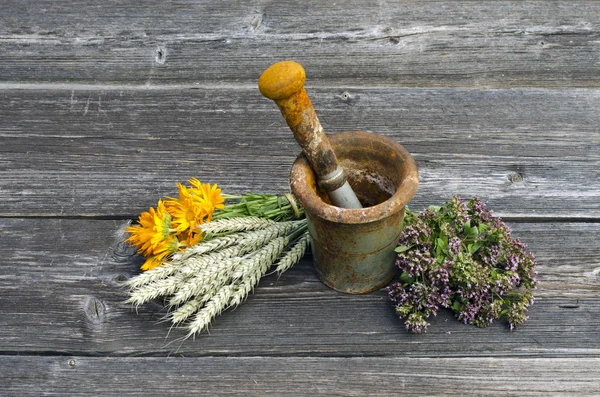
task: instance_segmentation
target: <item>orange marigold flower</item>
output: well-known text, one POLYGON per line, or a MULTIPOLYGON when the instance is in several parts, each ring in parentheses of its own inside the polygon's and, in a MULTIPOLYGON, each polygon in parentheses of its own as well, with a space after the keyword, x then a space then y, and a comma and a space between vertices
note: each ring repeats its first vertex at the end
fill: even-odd
POLYGON ((159 200, 156 209, 151 207, 148 212, 142 212, 138 219, 139 225, 130 226, 126 228, 126 232, 131 234, 127 241, 138 248, 138 252, 147 256, 152 255, 155 249, 162 243, 168 239, 170 233, 171 217, 167 211, 162 200, 159 200))

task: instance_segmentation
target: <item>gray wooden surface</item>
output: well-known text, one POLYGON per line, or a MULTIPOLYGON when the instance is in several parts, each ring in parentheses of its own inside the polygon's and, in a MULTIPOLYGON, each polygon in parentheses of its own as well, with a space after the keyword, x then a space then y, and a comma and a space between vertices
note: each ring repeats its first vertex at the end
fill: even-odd
POLYGON ((323 395, 327 396, 392 395, 484 395, 544 396, 600 395, 600 22, 600 1, 324 1, 124 1, 116 2, 27 0, 0 3, 0 396, 323 395), (500 322, 484 330, 460 324, 447 312, 440 313, 424 336, 406 333, 382 290, 363 296, 342 295, 322 285, 312 270, 310 254, 282 277, 268 276, 242 306, 217 318, 208 333, 182 343, 175 340, 183 334, 160 321, 165 311, 158 303, 134 309, 121 303, 126 297, 123 281, 139 272, 140 258, 123 242, 125 225, 162 196, 175 194, 175 183, 193 177, 219 184, 229 193, 286 191, 289 168, 299 149, 274 105, 260 96, 255 83, 263 69, 282 58, 302 62, 308 73, 307 88, 326 131, 371 130, 394 138, 414 154, 422 181, 411 206, 415 210, 450 199, 451 195, 480 196, 505 219, 538 257, 540 283, 528 323, 512 333, 500 322))

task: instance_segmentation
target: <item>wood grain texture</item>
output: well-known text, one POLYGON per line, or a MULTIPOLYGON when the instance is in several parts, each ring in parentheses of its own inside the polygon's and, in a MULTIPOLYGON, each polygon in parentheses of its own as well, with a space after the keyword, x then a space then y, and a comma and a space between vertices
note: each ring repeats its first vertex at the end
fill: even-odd
POLYGON ((139 272, 140 258, 122 242, 125 222, 93 220, 44 219, 0 219, 3 243, 0 249, 0 290, 0 354, 21 354, 127 356, 163 356, 178 352, 185 356, 272 356, 351 357, 374 356, 412 357, 541 356, 553 357, 598 356, 600 352, 600 321, 596 315, 600 309, 598 270, 600 259, 595 243, 600 227, 598 223, 514 223, 514 234, 527 242, 538 258, 540 284, 528 323, 511 333, 504 324, 496 323, 485 330, 461 324, 446 310, 434 319, 428 333, 418 336, 406 332, 382 290, 363 296, 343 295, 327 288, 316 278, 309 257, 278 279, 275 274, 265 278, 249 299, 237 309, 228 311, 215 320, 208 334, 200 335, 196 340, 176 341, 185 333, 175 329, 167 339, 169 324, 159 322, 165 313, 160 302, 149 303, 136 310, 122 303, 127 297, 122 281, 139 272))
POLYGON ((3 22, 0 26, 0 73, 2 81, 21 82, 106 82, 130 84, 187 84, 198 82, 254 83, 262 70, 275 61, 288 58, 301 62, 309 72, 309 81, 335 86, 460 87, 600 87, 600 3, 591 0, 561 1, 427 1, 419 2, 397 1, 364 2, 358 0, 326 4, 317 0, 295 3, 280 1, 213 1, 177 2, 148 1, 142 6, 134 0, 99 5, 91 0, 74 2, 27 0, 0 4, 3 22))
POLYGON ((17 396, 21 397, 46 395, 71 397, 95 395, 110 396, 164 396, 179 395, 212 396, 238 395, 251 396, 299 396, 312 395, 335 396, 495 396, 594 396, 600 394, 600 358, 577 359, 567 358, 544 359, 528 358, 372 358, 365 357, 349 358, 266 358, 262 357, 232 358, 207 357, 203 358, 104 358, 82 357, 0 357, 0 366, 4 369, 0 392, 7 397, 17 396))
MULTIPOLYGON (((299 148, 274 104, 260 96, 257 89, 131 89, 114 87, 110 89, 36 90, 0 90, 0 196, 2 216, 109 216, 134 217, 164 195, 175 194, 175 183, 193 177, 219 184, 228 192, 238 193, 248 191, 287 192, 289 170, 299 148)), ((447 201, 454 193, 465 197, 480 195, 498 213, 505 216, 569 217, 587 219, 600 217, 600 112, 600 90, 568 90, 348 89, 313 89, 309 91, 325 129, 330 133, 360 129, 375 131, 391 137, 405 146, 415 157, 420 170, 420 187, 411 205, 417 209, 447 201)))
POLYGON ((522 1, 516 0, 400 0, 327 2, 164 0, 101 2, 86 0, 23 0, 0 2, 0 288, 0 396, 10 396, 309 395, 587 396, 600 395, 600 256, 597 239, 600 232, 600 2, 591 0, 522 1), (281 59, 293 59, 306 66, 307 88, 327 133, 368 129, 394 138, 415 155, 422 183, 410 207, 415 210, 447 200, 451 195, 480 196, 509 222, 538 258, 539 285, 528 323, 511 333, 501 322, 484 329, 461 324, 446 310, 432 320, 428 333, 417 336, 405 331, 383 289, 364 296, 343 295, 325 287, 314 274, 310 255, 279 278, 268 275, 243 305, 216 318, 208 333, 182 342, 183 333, 160 321, 165 313, 159 300, 134 309, 122 303, 127 295, 123 281, 137 273, 142 260, 123 240, 126 222, 165 195, 175 195, 175 183, 193 177, 219 184, 228 192, 287 192, 289 168, 299 149, 274 104, 261 97, 255 83, 264 68, 281 59))

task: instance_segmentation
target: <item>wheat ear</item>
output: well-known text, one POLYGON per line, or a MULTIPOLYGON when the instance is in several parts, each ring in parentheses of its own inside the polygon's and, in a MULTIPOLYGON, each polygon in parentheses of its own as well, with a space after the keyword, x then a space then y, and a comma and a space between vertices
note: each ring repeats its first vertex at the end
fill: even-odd
POLYGON ((271 222, 267 228, 253 231, 238 233, 213 239, 203 242, 174 255, 172 260, 128 280, 127 284, 131 289, 139 288, 170 276, 179 272, 188 273, 194 273, 208 264, 218 261, 224 258, 242 255, 256 249, 276 237, 304 225, 305 221, 276 222, 271 222), (224 249, 225 244, 233 245, 224 249), (219 240, 214 244, 210 243, 219 240), (228 239, 231 237, 236 240, 228 239))
POLYGON ((232 218, 213 221, 199 225, 198 228, 204 235, 216 234, 225 232, 229 233, 233 232, 263 229, 277 222, 274 221, 258 217, 241 217, 237 218, 232 218))
POLYGON ((223 287, 212 297, 204 307, 195 314, 194 318, 188 326, 188 334, 186 338, 193 336, 203 331, 217 315, 218 315, 227 307, 235 289, 237 288, 237 284, 231 284, 223 287))
MULTIPOLYGON (((173 323, 180 324, 197 311, 206 302, 212 298, 220 288, 228 282, 232 283, 231 277, 235 268, 234 264, 227 264, 223 267, 221 263, 215 263, 215 266, 208 266, 201 269, 190 269, 198 272, 193 278, 188 280, 177 292, 168 304, 173 306, 183 303, 183 305, 171 312, 170 316, 173 323)), ((286 222, 270 226, 269 228, 252 232, 246 232, 247 236, 242 240, 252 249, 248 252, 258 250, 274 238, 290 233, 294 234, 298 229, 305 229, 306 222, 286 222)), ((187 262, 193 262, 194 258, 190 258, 187 262)))
POLYGON ((297 223, 289 222, 272 225, 265 229, 251 232, 245 232, 248 236, 241 239, 239 247, 241 248, 237 254, 241 258, 236 258, 208 263, 201 268, 194 265, 194 257, 188 260, 189 263, 180 269, 180 273, 189 274, 193 275, 193 277, 181 284, 174 297, 172 297, 169 303, 172 306, 176 306, 185 302, 195 296, 206 294, 213 289, 217 289, 229 282, 236 267, 242 260, 241 256, 245 254, 258 250, 266 244, 276 238, 294 231, 301 226, 297 223))
POLYGON ((178 262, 187 259, 188 257, 200 255, 210 252, 216 251, 236 244, 244 234, 243 232, 239 233, 235 233, 202 241, 201 242, 173 255, 171 260, 174 262, 178 262))
POLYGON ((182 281, 191 277, 198 271, 211 264, 228 258, 237 256, 243 251, 244 247, 235 245, 219 251, 206 254, 196 257, 192 257, 183 262, 170 262, 136 276, 129 284, 132 288, 131 294, 138 302, 143 297, 148 298, 143 302, 164 295, 174 293, 178 288, 182 281))
POLYGON ((290 239, 288 236, 282 236, 272 241, 259 250, 252 253, 241 263, 239 271, 243 279, 241 283, 246 283, 249 287, 239 289, 239 283, 235 283, 224 286, 218 290, 211 300, 196 314, 188 326, 188 337, 192 336, 203 331, 210 323, 210 322, 233 302, 240 302, 257 283, 269 267, 281 254, 284 250, 290 239))
POLYGON ((299 262, 301 258, 305 255, 310 243, 310 237, 308 231, 305 231, 303 235, 293 243, 291 248, 282 256, 276 264, 276 272, 280 275, 286 271, 299 262))
POLYGON ((181 284, 174 295, 169 301, 169 306, 177 306, 187 301, 193 297, 212 293, 213 294, 230 280, 232 271, 244 260, 240 257, 236 257, 225 260, 219 262, 213 263, 185 282, 181 284))
POLYGON ((183 277, 179 273, 169 278, 158 280, 131 291, 129 297, 124 303, 130 303, 138 306, 153 299, 163 296, 173 294, 177 290, 177 286, 183 282, 183 277))
POLYGON ((213 295, 205 295, 200 297, 196 297, 188 301, 175 310, 169 313, 168 318, 170 318, 171 322, 176 325, 180 324, 186 320, 200 309, 207 301, 211 299, 213 295))

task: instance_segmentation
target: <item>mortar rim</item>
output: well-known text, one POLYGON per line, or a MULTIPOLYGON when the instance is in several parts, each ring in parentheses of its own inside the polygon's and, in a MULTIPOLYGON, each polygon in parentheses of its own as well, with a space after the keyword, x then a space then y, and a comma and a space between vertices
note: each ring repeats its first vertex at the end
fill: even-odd
POLYGON ((314 179, 314 173, 304 155, 300 154, 294 161, 290 175, 290 185, 292 192, 308 214, 317 216, 328 221, 345 224, 359 224, 379 221, 400 211, 408 204, 416 192, 418 185, 418 172, 416 164, 409 152, 401 145, 389 137, 372 132, 360 131, 346 131, 328 136, 335 153, 335 143, 351 137, 362 139, 366 141, 378 141, 385 144, 389 147, 403 159, 406 175, 396 187, 395 193, 387 200, 377 205, 360 209, 343 209, 326 203, 321 200, 315 190, 310 188, 307 183, 302 183, 305 178, 306 172, 310 172, 314 179))

